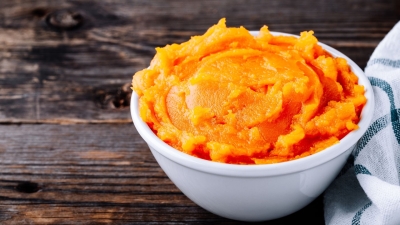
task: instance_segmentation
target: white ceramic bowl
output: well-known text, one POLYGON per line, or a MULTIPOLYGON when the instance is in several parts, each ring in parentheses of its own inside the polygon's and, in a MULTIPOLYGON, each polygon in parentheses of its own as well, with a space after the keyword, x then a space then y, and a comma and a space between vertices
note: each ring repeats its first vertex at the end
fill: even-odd
MULTIPOLYGON (((138 97, 134 91, 131 100, 131 113, 136 129, 148 145, 152 153, 163 170, 179 189, 189 198, 203 208, 215 214, 231 219, 245 221, 262 221, 274 219, 288 215, 302 208, 311 202, 325 190, 338 174, 349 156, 353 147, 365 132, 372 118, 374 106, 374 97, 371 85, 361 69, 350 59, 338 51, 326 45, 319 43, 323 48, 336 57, 342 57, 346 59, 352 70, 359 78, 359 83, 365 87, 367 102, 362 111, 358 129, 345 136, 339 143, 311 156, 291 161, 276 164, 258 165, 236 165, 219 163, 205 160, 188 155, 171 147, 159 139, 140 118, 138 108, 138 97)), ((277 32, 270 32, 274 35, 291 35, 277 32)), ((250 32, 255 36, 259 32, 250 32)))

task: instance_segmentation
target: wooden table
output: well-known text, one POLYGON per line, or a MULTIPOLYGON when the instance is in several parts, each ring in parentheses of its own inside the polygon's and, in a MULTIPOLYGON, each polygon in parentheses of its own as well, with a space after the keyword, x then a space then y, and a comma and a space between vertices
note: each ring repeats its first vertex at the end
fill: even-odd
MULTIPOLYGON (((243 224, 211 214, 199 207, 182 194, 162 171, 132 124, 129 112, 130 89, 129 84, 134 73, 148 66, 157 46, 186 41, 191 36, 201 34, 222 17, 226 17, 228 26, 242 26, 255 31, 265 24, 272 30, 290 33, 298 33, 305 30, 314 30, 319 40, 345 53, 363 69, 375 47, 400 18, 400 1, 388 0, 315 1, 311 0, 294 1, 286 0, 259 1, 253 0, 194 1, 178 0, 159 1, 137 0, 133 1, 91 0, 81 1, 1 0, 0 8, 0 224, 98 224, 102 223, 121 224, 203 224, 207 223, 230 224, 243 224)), ((319 198, 309 205, 293 215, 263 224, 289 224, 294 222, 304 224, 323 224, 323 197, 319 198)))

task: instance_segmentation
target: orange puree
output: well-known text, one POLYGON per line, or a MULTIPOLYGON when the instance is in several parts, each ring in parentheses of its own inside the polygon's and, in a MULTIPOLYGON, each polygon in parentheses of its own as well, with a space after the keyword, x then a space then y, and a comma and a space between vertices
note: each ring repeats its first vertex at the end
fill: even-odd
POLYGON ((185 43, 168 45, 162 48, 156 48, 157 52, 149 67, 135 74, 132 81, 133 89, 140 97, 139 104, 140 116, 150 127, 159 138, 174 148, 193 156, 218 162, 238 164, 264 164, 282 162, 308 156, 333 145, 351 131, 357 129, 361 109, 365 104, 364 87, 357 84, 357 79, 344 58, 334 58, 319 46, 313 31, 302 32, 299 38, 284 36, 273 36, 266 26, 262 27, 258 36, 253 36, 244 28, 226 28, 225 19, 221 19, 218 24, 211 27, 204 35, 193 37, 185 43))

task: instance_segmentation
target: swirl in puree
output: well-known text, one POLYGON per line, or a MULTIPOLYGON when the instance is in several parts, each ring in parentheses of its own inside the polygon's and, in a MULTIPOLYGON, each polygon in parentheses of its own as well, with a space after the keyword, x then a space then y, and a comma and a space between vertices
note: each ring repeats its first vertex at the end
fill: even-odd
POLYGON ((132 83, 133 89, 139 96, 139 109, 141 117, 161 140, 178 150, 197 157, 218 162, 237 164, 267 164, 287 161, 311 155, 339 142, 346 134, 358 128, 359 115, 366 102, 364 87, 357 84, 358 78, 351 70, 345 59, 333 57, 320 46, 312 31, 301 33, 300 37, 286 36, 273 36, 269 31, 267 26, 262 27, 258 35, 253 37, 245 28, 226 28, 225 19, 221 19, 218 24, 213 26, 202 36, 194 36, 188 41, 181 44, 174 44, 159 48, 149 67, 135 74, 132 83))

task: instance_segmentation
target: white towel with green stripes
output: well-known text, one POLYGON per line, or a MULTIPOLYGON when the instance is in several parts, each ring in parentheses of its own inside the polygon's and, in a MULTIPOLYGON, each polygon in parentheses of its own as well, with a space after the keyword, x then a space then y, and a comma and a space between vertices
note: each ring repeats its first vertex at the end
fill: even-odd
POLYGON ((341 173, 324 194, 324 202, 325 220, 326 224, 347 224, 400 225, 400 98, 400 21, 386 36, 378 46, 372 55, 366 67, 365 72, 373 87, 375 98, 375 105, 374 116, 369 128, 357 144, 341 173))

